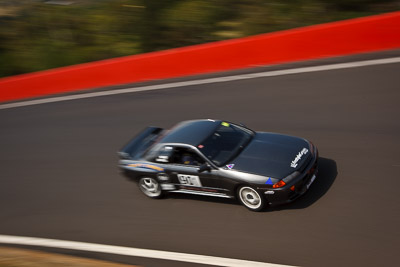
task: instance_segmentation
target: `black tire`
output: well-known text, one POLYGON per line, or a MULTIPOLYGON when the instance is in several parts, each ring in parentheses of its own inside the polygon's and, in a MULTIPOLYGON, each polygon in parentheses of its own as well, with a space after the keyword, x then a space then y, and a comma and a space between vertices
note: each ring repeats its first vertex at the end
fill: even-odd
POLYGON ((139 189, 148 197, 156 199, 161 197, 162 196, 162 192, 161 187, 159 183, 155 178, 147 177, 141 177, 138 182, 139 189))
POLYGON ((242 205, 243 205, 250 210, 255 212, 260 211, 265 207, 266 200, 265 199, 257 190, 249 186, 240 186, 237 191, 238 198, 242 205))

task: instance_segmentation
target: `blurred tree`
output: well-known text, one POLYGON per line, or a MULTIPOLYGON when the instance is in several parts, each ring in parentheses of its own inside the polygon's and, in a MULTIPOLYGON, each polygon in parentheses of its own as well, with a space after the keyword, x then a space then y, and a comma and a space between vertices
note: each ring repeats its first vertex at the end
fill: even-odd
POLYGON ((338 10, 349 11, 347 10, 358 11, 368 11, 373 4, 378 4, 386 2, 389 3, 394 1, 371 0, 334 0, 332 1, 326 1, 326 4, 330 5, 338 10))
POLYGON ((175 47, 191 45, 214 40, 210 34, 216 26, 218 19, 218 6, 211 1, 197 0, 193 0, 189 1, 181 1, 165 10, 161 16, 165 28, 163 34, 165 47, 175 47))
POLYGON ((314 24, 396 10, 400 9, 400 0, 289 0, 285 1, 273 0, 122 0, 71 0, 69 5, 46 4, 46 0, 0 0, 0 77, 86 62, 202 43, 257 34, 314 24))
POLYGON ((165 9, 172 5, 180 0, 165 0, 161 1, 153 0, 143 0, 144 8, 144 14, 140 32, 142 41, 142 48, 144 52, 157 51, 165 48, 163 44, 164 42, 162 35, 165 29, 161 16, 165 9))

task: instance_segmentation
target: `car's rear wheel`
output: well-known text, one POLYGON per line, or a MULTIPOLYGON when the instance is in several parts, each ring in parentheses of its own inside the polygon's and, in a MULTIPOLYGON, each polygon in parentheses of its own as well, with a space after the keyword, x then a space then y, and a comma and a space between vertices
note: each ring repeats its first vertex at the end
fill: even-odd
POLYGON ((147 196, 151 198, 157 198, 161 197, 162 191, 161 192, 161 187, 157 180, 153 178, 149 177, 143 177, 139 179, 139 183, 138 184, 141 191, 147 196))
POLYGON ((253 211, 259 211, 263 209, 265 205, 265 200, 254 188, 247 186, 241 186, 238 190, 238 197, 241 203, 250 210, 253 211))

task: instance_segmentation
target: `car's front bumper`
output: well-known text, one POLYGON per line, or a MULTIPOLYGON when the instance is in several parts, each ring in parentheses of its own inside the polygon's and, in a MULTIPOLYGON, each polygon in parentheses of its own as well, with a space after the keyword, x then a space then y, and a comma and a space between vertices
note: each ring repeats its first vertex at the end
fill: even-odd
POLYGON ((268 204, 271 206, 288 203, 293 201, 302 195, 307 192, 312 183, 316 180, 318 173, 318 153, 315 148, 315 153, 313 159, 309 162, 307 166, 302 173, 292 181, 288 183, 283 187, 279 188, 258 188, 263 195, 266 199, 268 204))

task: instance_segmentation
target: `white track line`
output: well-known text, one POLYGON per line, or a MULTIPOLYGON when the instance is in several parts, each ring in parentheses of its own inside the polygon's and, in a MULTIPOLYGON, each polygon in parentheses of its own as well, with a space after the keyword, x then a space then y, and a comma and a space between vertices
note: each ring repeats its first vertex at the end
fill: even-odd
POLYGON ((205 84, 225 82, 266 77, 280 76, 285 75, 324 71, 342 69, 353 68, 376 65, 396 63, 400 63, 400 57, 394 57, 390 58, 372 60, 351 62, 308 67, 270 71, 256 73, 236 75, 221 77, 203 79, 155 85, 137 87, 104 91, 64 96, 47 98, 43 99, 23 101, 14 103, 4 104, 0 104, 0 109, 6 109, 27 106, 49 103, 71 100, 113 95, 146 91, 166 89, 205 84))
POLYGON ((106 245, 81 242, 69 241, 50 239, 28 237, 24 237, 4 235, 0 235, 0 243, 34 246, 58 248, 85 251, 96 252, 129 256, 150 258, 186 262, 218 266, 243 267, 243 266, 256 267, 288 267, 288 265, 284 265, 267 263, 243 260, 201 255, 191 254, 145 249, 134 248, 118 246, 106 245))

